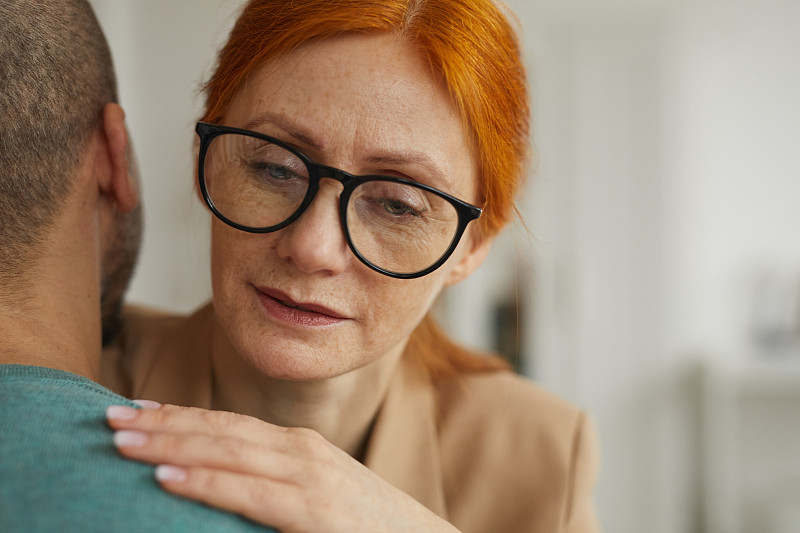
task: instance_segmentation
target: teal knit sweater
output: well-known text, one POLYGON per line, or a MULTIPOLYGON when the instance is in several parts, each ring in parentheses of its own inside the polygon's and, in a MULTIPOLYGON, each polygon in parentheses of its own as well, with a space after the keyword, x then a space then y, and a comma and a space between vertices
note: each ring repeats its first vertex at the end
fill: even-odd
POLYGON ((0 532, 11 532, 213 532, 272 531, 262 528, 236 515, 212 509, 201 504, 174 496, 161 489, 153 479, 153 467, 124 459, 116 452, 112 443, 112 432, 105 423, 104 411, 108 405, 134 405, 129 401, 81 376, 46 368, 16 365, 0 365, 0 532))

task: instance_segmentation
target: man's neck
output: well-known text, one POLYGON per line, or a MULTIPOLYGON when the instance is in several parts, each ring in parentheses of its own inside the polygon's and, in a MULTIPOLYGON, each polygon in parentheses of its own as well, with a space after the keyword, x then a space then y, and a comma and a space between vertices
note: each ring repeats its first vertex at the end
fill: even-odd
POLYGON ((9 311, 7 307, 0 306, 0 364, 15 364, 48 367, 81 375, 94 380, 99 376, 100 344, 99 339, 94 344, 87 338, 85 330, 73 327, 65 312, 59 317, 43 308, 29 307, 25 310, 9 311))
POLYGON ((0 364, 18 364, 49 367, 82 375, 90 379, 98 378, 101 349, 99 264, 96 241, 86 237, 91 231, 82 231, 82 238, 76 238, 75 232, 58 233, 60 228, 91 228, 93 221, 88 215, 76 220, 75 210, 68 210, 54 225, 55 230, 41 243, 45 251, 29 266, 24 278, 13 283, 0 285, 0 364))

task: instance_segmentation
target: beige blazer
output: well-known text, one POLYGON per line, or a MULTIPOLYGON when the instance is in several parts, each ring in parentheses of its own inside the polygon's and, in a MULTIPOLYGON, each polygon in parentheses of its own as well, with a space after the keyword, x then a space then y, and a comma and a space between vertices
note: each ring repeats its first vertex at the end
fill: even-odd
MULTIPOLYGON (((530 382, 508 372, 470 374, 435 385, 425 369, 407 357, 402 360, 378 414, 366 448, 365 465, 466 533, 591 533, 599 531, 591 499, 598 461, 594 432, 586 414, 530 382)), ((118 346, 105 351, 101 383, 125 396, 207 408, 212 406, 213 371, 211 354, 220 344, 221 331, 209 304, 187 318, 162 315, 135 309, 127 310, 125 329, 118 346)))

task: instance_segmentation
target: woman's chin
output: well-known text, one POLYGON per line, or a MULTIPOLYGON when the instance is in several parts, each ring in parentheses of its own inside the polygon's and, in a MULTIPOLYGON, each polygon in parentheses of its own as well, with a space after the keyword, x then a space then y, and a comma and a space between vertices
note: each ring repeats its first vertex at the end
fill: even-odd
POLYGON ((295 381, 313 381, 329 379, 345 373, 352 369, 342 362, 337 360, 329 354, 323 354, 309 350, 288 347, 277 350, 273 346, 269 349, 256 349, 244 350, 240 352, 242 359, 251 367, 265 377, 278 380, 295 381))

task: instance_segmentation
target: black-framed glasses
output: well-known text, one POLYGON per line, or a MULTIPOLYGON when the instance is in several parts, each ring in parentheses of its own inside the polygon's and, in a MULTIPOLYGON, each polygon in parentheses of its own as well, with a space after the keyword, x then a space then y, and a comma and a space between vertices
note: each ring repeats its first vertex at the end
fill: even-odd
POLYGON ((469 222, 480 217, 481 209, 427 185, 403 178, 377 175, 357 176, 335 168, 317 164, 304 154, 282 141, 254 131, 198 122, 195 129, 200 138, 198 176, 203 198, 214 215, 230 226, 250 233, 268 233, 282 229, 300 217, 314 199, 322 178, 335 179, 343 185, 339 203, 340 222, 348 246, 359 260, 374 270, 391 277, 409 279, 424 276, 441 266, 454 251, 469 222))

